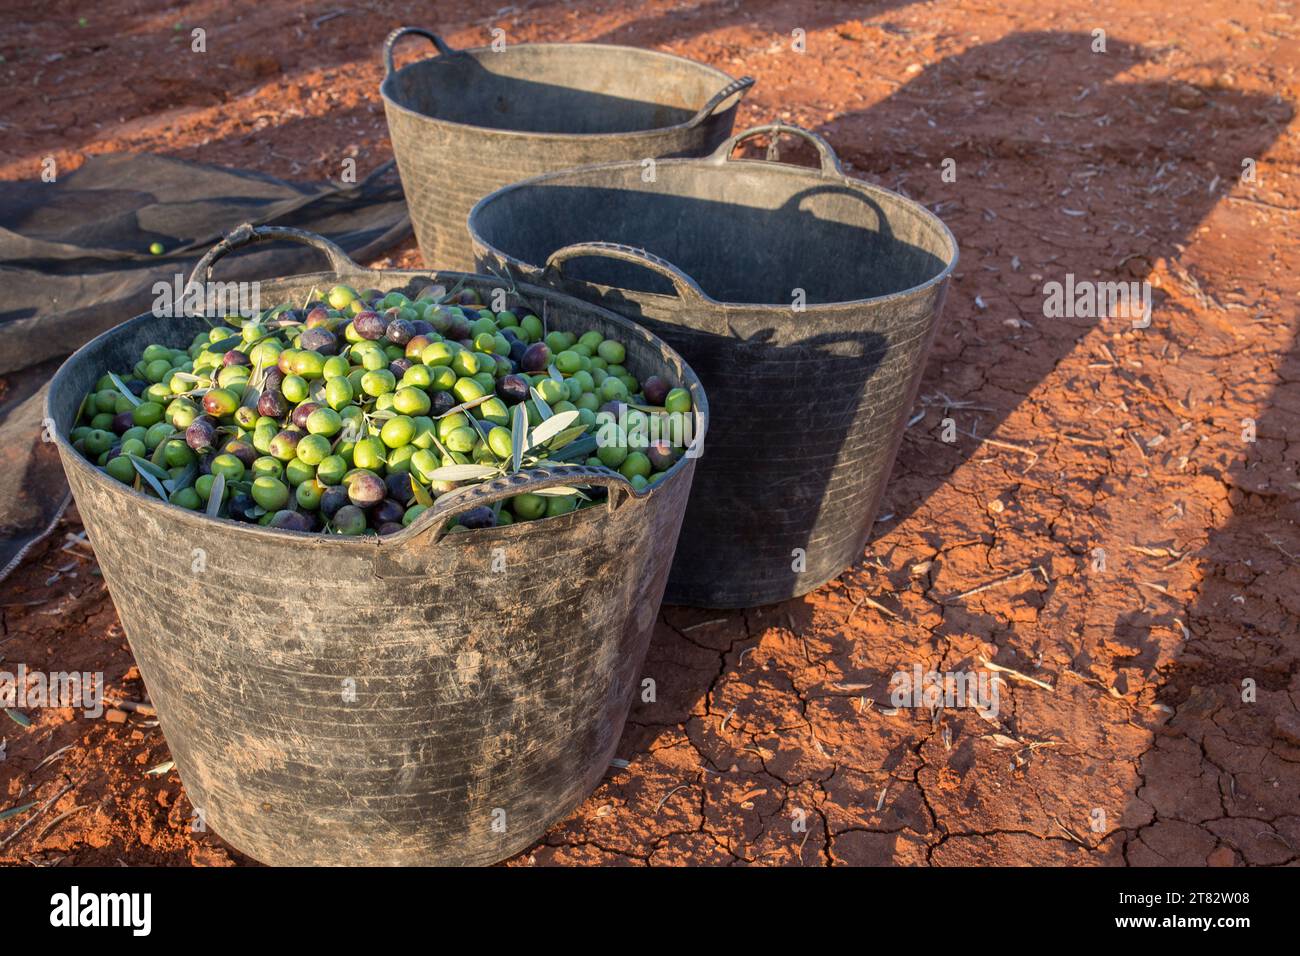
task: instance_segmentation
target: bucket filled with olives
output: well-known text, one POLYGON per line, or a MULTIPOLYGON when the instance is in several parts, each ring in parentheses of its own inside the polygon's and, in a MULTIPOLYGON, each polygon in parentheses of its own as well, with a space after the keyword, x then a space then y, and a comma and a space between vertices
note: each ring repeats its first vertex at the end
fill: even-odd
POLYGON ((216 260, 248 242, 286 240, 310 244, 329 256, 333 272, 262 281, 252 315, 140 315, 87 344, 66 362, 51 384, 47 415, 80 511, 188 793, 214 829, 234 846, 265 863, 453 864, 495 862, 525 847, 585 797, 608 766, 628 712, 666 581, 709 411, 693 370, 653 335, 612 313, 553 291, 465 274, 363 270, 323 238, 289 229, 245 226, 217 245, 197 266, 186 288, 209 288, 216 260))

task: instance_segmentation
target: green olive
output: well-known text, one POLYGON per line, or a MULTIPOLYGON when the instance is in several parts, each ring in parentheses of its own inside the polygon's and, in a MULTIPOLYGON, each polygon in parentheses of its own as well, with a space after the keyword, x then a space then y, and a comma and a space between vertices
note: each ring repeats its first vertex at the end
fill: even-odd
POLYGON ((380 435, 382 441, 389 448, 399 448, 409 443, 415 435, 416 427, 412 418, 406 415, 398 415, 386 421, 381 428, 380 435))
POLYGON ((505 427, 497 426, 491 429, 487 438, 487 444, 493 454, 502 459, 510 458, 512 454, 513 441, 511 429, 505 427))
POLYGON ((275 478, 263 475, 256 478, 252 483, 251 496, 257 504, 268 511, 279 510, 288 502, 289 490, 285 483, 275 478))
MULTIPOLYGON (((153 426, 162 420, 164 412, 163 406, 155 402, 143 402, 132 410, 132 419, 135 425, 147 427, 153 426)), ((237 400, 234 407, 237 407, 237 400)))
POLYGON ((303 437, 298 443, 296 453, 298 459, 308 465, 313 466, 319 465, 331 453, 331 443, 325 435, 313 433, 303 437))
POLYGON ((316 479, 325 485, 336 485, 341 482, 348 467, 346 462, 340 455, 334 454, 326 457, 317 466, 316 479))
POLYGON ((597 354, 608 363, 612 365, 621 365, 625 358, 625 347, 620 343, 611 339, 605 339, 597 348, 597 354))
POLYGON ((362 389, 367 395, 378 396, 393 391, 396 385, 395 376, 387 368, 368 371, 363 375, 361 382, 362 389))
POLYGON ((428 394, 420 388, 412 387, 402 387, 397 390, 393 399, 395 409, 404 415, 414 416, 427 414, 431 407, 431 401, 428 394))
POLYGON ((306 422, 307 431, 313 436, 323 436, 327 439, 337 434, 343 428, 343 420, 339 413, 332 408, 320 407, 312 411, 306 422))
POLYGON ((120 455, 109 460, 104 468, 110 476, 123 483, 129 484, 133 483, 136 475, 135 467, 126 455, 120 455))
POLYGON ((245 467, 242 461, 233 454, 224 453, 216 456, 212 461, 210 470, 213 475, 224 475, 228 482, 241 480, 245 473, 245 467))
POLYGON ((651 462, 645 454, 639 451, 633 451, 628 454, 618 470, 625 477, 632 479, 638 475, 645 479, 652 471, 651 462))
POLYGON ((690 394, 686 389, 678 387, 670 390, 665 399, 664 406, 667 411, 674 413, 685 413, 692 410, 692 403, 690 394))

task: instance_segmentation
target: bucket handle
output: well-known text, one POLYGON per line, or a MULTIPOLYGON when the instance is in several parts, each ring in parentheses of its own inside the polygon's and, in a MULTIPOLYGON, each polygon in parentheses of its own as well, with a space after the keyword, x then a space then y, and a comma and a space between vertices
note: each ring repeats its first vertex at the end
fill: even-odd
POLYGON ((774 162, 778 161, 776 137, 783 134, 789 134, 803 138, 815 147, 820 157, 820 167, 823 175, 847 178, 839 159, 831 145, 819 134, 801 127, 777 122, 753 127, 733 136, 719 146, 708 160, 718 165, 728 162, 735 147, 746 140, 765 133, 773 136, 768 152, 767 161, 774 162))
POLYGON ((431 535, 429 543, 435 544, 444 537, 451 519, 472 508, 490 505, 507 498, 548 488, 573 485, 600 485, 609 489, 609 506, 612 511, 627 496, 643 496, 649 491, 636 492, 629 480, 614 470, 583 465, 557 464, 532 468, 446 493, 437 498, 433 505, 420 514, 410 529, 412 538, 427 533, 431 535))
POLYGON ((717 111, 721 104, 736 96, 741 95, 755 84, 755 79, 750 76, 744 76, 730 82, 716 93, 687 124, 688 127, 695 127, 702 123, 717 111))
POLYGON ((702 290, 696 281, 674 264, 646 250, 625 244, 601 241, 574 243, 555 250, 548 258, 544 268, 544 274, 551 274, 559 278, 563 277, 562 269, 564 262, 574 258, 599 257, 614 259, 641 266, 666 278, 671 281, 679 298, 690 305, 712 305, 717 303, 702 290))
POLYGON ((385 40, 383 48, 383 54, 385 69, 385 76, 391 75, 395 69, 393 50, 396 43, 400 38, 406 35, 417 35, 425 38, 432 42, 440 55, 450 55, 456 52, 445 40, 432 31, 423 28, 406 26, 394 29, 385 40))
POLYGON ((247 222, 237 227, 207 251, 196 263, 189 277, 188 284, 211 282, 213 267, 217 261, 232 251, 247 245, 264 241, 283 240, 306 245, 319 250, 327 257, 334 272, 341 275, 361 271, 361 267, 351 259, 341 247, 321 235, 291 227, 271 226, 253 226, 247 222))

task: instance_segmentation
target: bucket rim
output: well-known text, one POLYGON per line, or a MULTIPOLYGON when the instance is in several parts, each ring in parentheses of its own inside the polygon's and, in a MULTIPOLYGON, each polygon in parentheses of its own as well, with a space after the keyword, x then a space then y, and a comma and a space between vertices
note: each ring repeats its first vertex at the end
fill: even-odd
MULTIPOLYGON (((200 530, 214 523, 266 540, 327 542, 326 547, 375 555, 415 544, 421 538, 438 529, 418 518, 399 532, 384 536, 367 534, 358 536, 294 531, 207 515, 202 511, 193 511, 144 493, 109 476, 72 445, 69 430, 65 430, 53 412, 54 397, 62 391, 76 361, 114 337, 152 321, 167 321, 148 311, 135 316, 95 336, 65 359, 51 378, 41 410, 66 471, 71 466, 85 479, 108 491, 127 494, 158 515, 200 530)), ((565 304, 598 313, 629 333, 648 341, 681 364, 683 383, 692 394, 694 411, 702 422, 698 439, 702 441, 709 428, 709 407, 703 384, 689 363, 671 346, 642 326, 607 309, 552 288, 521 282, 513 285, 522 295, 564 300, 565 304)), ((360 267, 354 272, 322 272, 294 274, 263 281, 270 283, 290 282, 350 284, 380 275, 401 279, 422 278, 452 284, 460 278, 506 286, 500 277, 478 273, 413 269, 377 270, 360 267)), ((564 530, 599 520, 600 507, 576 509, 566 514, 474 530, 470 535, 443 534, 429 544, 434 547, 464 539, 464 544, 522 536, 550 521, 565 522, 564 530)), ((666 490, 669 482, 679 482, 695 460, 684 455, 665 472, 662 479, 640 491, 627 487, 621 492, 641 503, 666 490)))
MULTIPOLYGON (((438 59, 436 56, 414 61, 385 75, 378 88, 385 105, 417 119, 444 126, 487 134, 516 138, 537 143, 551 141, 576 140, 594 142, 634 139, 648 139, 700 125, 698 115, 693 115, 681 123, 649 129, 619 132, 584 133, 545 132, 505 129, 455 121, 432 116, 405 105, 390 94, 389 82, 405 71, 430 59, 438 59)), ((715 75, 724 86, 737 80, 719 68, 679 55, 663 51, 613 44, 582 42, 530 43, 507 44, 505 56, 518 49, 559 48, 574 50, 597 48, 645 58, 672 61, 715 75)), ((464 55, 476 58, 486 54, 498 57, 504 55, 485 46, 455 50, 452 56, 464 55)))
MULTIPOLYGON (((737 166, 766 175, 780 175, 806 179, 811 182, 837 182, 870 194, 884 196, 908 209, 927 225, 948 246, 949 254, 944 268, 934 276, 914 286, 881 295, 849 300, 805 304, 802 312, 827 314, 851 308, 879 305, 914 297, 946 282, 957 268, 960 256, 959 245, 953 232, 938 215, 910 197, 854 176, 842 175, 830 176, 812 167, 754 159, 728 159, 721 163, 706 157, 655 160, 656 167, 689 167, 715 169, 737 166)), ((476 252, 484 252, 533 279, 546 271, 545 264, 527 263, 487 242, 476 227, 476 221, 483 209, 513 192, 566 179, 573 180, 595 173, 642 169, 639 160, 626 160, 574 167, 542 173, 501 187, 485 195, 471 208, 466 225, 476 252)), ((735 311, 789 311, 790 303, 759 303, 716 299, 704 292, 704 305, 735 311)), ((679 296, 604 286, 659 300, 680 300, 679 296)), ((676 268, 690 278, 690 271, 674 264, 676 268)))

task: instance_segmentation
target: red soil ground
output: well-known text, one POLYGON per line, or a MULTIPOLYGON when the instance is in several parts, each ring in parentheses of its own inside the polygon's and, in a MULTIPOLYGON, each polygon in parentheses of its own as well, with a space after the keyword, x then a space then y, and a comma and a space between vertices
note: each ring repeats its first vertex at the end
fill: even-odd
MULTIPOLYGON (((741 613, 665 608, 646 666, 659 700, 635 707, 618 752, 624 761, 582 807, 511 864, 858 864, 1283 865, 1300 860, 1300 476, 1300 347, 1297 343, 1297 24, 1291 3, 1148 0, 1144 3, 806 2, 606 3, 374 3, 347 9, 276 1, 175 4, 110 0, 98 5, 0 3, 0 73, 6 84, 0 179, 34 178, 48 154, 66 171, 99 151, 142 150, 313 180, 335 176, 348 155, 363 173, 391 156, 377 90, 381 38, 403 22, 436 26, 455 46, 482 45, 498 25, 509 40, 593 40, 664 49, 758 78, 737 126, 780 118, 823 132, 856 175, 905 192, 936 209, 960 239, 962 260, 874 537, 859 564, 809 597, 741 613), (981 670, 985 660, 1007 669, 996 722, 965 709, 893 710, 888 681, 896 669, 981 670), (1042 287, 1064 277, 1149 280, 1157 297, 1151 327, 1136 331, 1126 319, 1045 318, 1042 287), (207 28, 207 55, 187 52, 191 27, 207 28), (806 52, 791 50, 793 30, 806 31, 806 52), (1097 28, 1106 30, 1106 52, 1091 50, 1097 28), (942 178, 943 159, 955 159, 956 181, 942 178)), ((29 728, 3 718, 2 808, 38 801, 47 808, 0 822, 0 860, 35 865, 248 863, 214 834, 190 832, 190 806, 176 773, 146 774, 170 757, 156 722, 134 715, 122 725, 60 711, 33 711, 29 728)), ((75 515, 0 588, 0 651, 6 667, 103 670, 113 691, 138 701, 146 693, 90 553, 63 545, 80 527, 75 515)), ((378 264, 418 265, 413 242, 378 264)))

